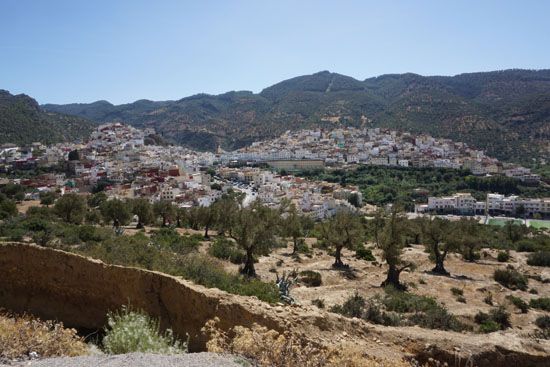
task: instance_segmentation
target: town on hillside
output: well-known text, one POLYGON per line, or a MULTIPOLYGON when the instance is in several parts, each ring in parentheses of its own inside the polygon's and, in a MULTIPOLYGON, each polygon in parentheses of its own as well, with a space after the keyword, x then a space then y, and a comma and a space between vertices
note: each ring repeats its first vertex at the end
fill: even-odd
MULTIPOLYGON (((150 202, 169 201, 181 207, 208 206, 229 191, 242 193, 245 205, 257 199, 268 206, 277 207, 283 202, 291 202, 302 212, 317 220, 331 217, 340 209, 365 210, 363 195, 358 186, 306 179, 291 174, 299 171, 329 168, 343 168, 364 165, 407 167, 429 167, 470 170, 474 175, 503 175, 530 184, 538 184, 541 177, 526 168, 486 156, 483 151, 470 148, 464 143, 378 128, 368 129, 344 128, 289 131, 276 139, 254 143, 250 146, 231 152, 200 152, 173 145, 157 145, 150 138, 154 130, 137 128, 120 123, 109 123, 98 126, 85 143, 64 143, 48 146, 38 143, 23 147, 11 145, 2 147, 0 154, 0 172, 10 174, 0 184, 15 183, 32 189, 26 194, 26 199, 37 199, 46 192, 55 192, 62 195, 69 192, 91 192, 104 191, 110 198, 147 198, 150 202), (38 174, 30 175, 24 173, 33 171, 38 174)), ((467 192, 445 197, 429 197, 426 203, 416 203, 415 213, 425 213, 474 215, 479 214, 546 217, 550 216, 550 198, 525 198, 489 193, 484 201, 478 201, 467 192)))

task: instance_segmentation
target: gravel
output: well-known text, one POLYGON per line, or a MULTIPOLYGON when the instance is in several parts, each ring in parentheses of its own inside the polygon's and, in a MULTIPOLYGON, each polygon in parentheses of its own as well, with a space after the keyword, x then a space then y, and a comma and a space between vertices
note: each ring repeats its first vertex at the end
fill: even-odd
POLYGON ((104 355, 73 357, 67 357, 51 358, 21 362, 10 365, 10 367, 30 366, 37 367, 141 367, 219 367, 223 366, 234 367, 242 367, 248 365, 244 360, 236 356, 211 353, 193 353, 178 355, 167 355, 136 353, 131 354, 113 355, 104 355))

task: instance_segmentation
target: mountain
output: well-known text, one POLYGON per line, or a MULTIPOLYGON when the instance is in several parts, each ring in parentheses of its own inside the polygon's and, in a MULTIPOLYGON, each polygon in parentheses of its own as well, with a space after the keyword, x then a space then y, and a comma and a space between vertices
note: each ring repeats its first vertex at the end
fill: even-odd
POLYGON ((143 100, 116 106, 102 100, 89 104, 51 105, 41 106, 47 111, 77 115, 99 122, 121 121, 138 126, 154 127, 164 138, 197 149, 212 150, 219 144, 226 149, 240 148, 256 140, 277 136, 286 130, 317 126, 324 127, 338 125, 388 127, 463 141, 503 160, 527 161, 532 158, 549 157, 550 146, 550 70, 513 70, 463 74, 453 76, 423 76, 409 73, 384 75, 362 81, 343 75, 326 71, 282 81, 256 94, 246 91, 234 91, 219 95, 200 94, 175 101, 158 102, 143 100))
POLYGON ((13 95, 4 90, 0 90, 0 143, 12 143, 21 145, 39 141, 45 143, 52 143, 71 140, 88 136, 94 125, 92 122, 79 117, 53 112, 49 112, 42 110, 37 102, 29 96, 23 94, 13 95))

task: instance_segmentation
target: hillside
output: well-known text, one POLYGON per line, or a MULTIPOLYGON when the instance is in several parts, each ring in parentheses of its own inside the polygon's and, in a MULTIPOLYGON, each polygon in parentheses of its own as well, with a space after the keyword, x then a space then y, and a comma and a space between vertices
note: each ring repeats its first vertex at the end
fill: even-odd
POLYGON ((464 74, 451 77, 408 74, 385 75, 360 81, 350 77, 326 71, 283 81, 267 88, 258 94, 246 91, 230 92, 216 96, 200 94, 175 101, 156 102, 145 100, 116 106, 102 100, 91 104, 43 105, 44 110, 72 114, 99 122, 122 121, 138 126, 155 127, 159 133, 177 143, 204 150, 213 149, 219 144, 226 149, 238 148, 257 140, 275 136, 287 130, 314 126, 329 126, 341 123, 356 126, 377 126, 429 133, 438 137, 447 137, 466 142, 476 147, 487 150, 489 154, 505 160, 527 161, 531 158, 548 157, 550 134, 550 70, 508 70, 491 72, 464 74))
POLYGON ((49 112, 43 111, 35 100, 25 94, 13 95, 6 91, 0 89, 0 143, 29 144, 33 142, 38 141, 45 143, 51 143, 75 139, 88 136, 93 126, 93 123, 82 118, 53 112, 49 112))

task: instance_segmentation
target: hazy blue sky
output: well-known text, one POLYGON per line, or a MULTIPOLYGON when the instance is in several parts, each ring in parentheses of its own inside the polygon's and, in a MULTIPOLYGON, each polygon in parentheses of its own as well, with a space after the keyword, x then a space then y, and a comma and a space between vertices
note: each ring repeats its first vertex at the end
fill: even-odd
POLYGON ((414 72, 425 75, 453 75, 457 73, 512 68, 550 68, 550 1, 465 1, 438 0, 430 1, 345 1, 255 0, 247 1, 79 0, 0 0, 0 89, 29 94, 42 103, 90 102, 103 98, 115 103, 124 103, 143 98, 158 100, 179 98, 201 92, 216 94, 230 90, 251 90, 256 92, 276 82, 295 76, 328 70, 361 79, 386 73, 414 72))

